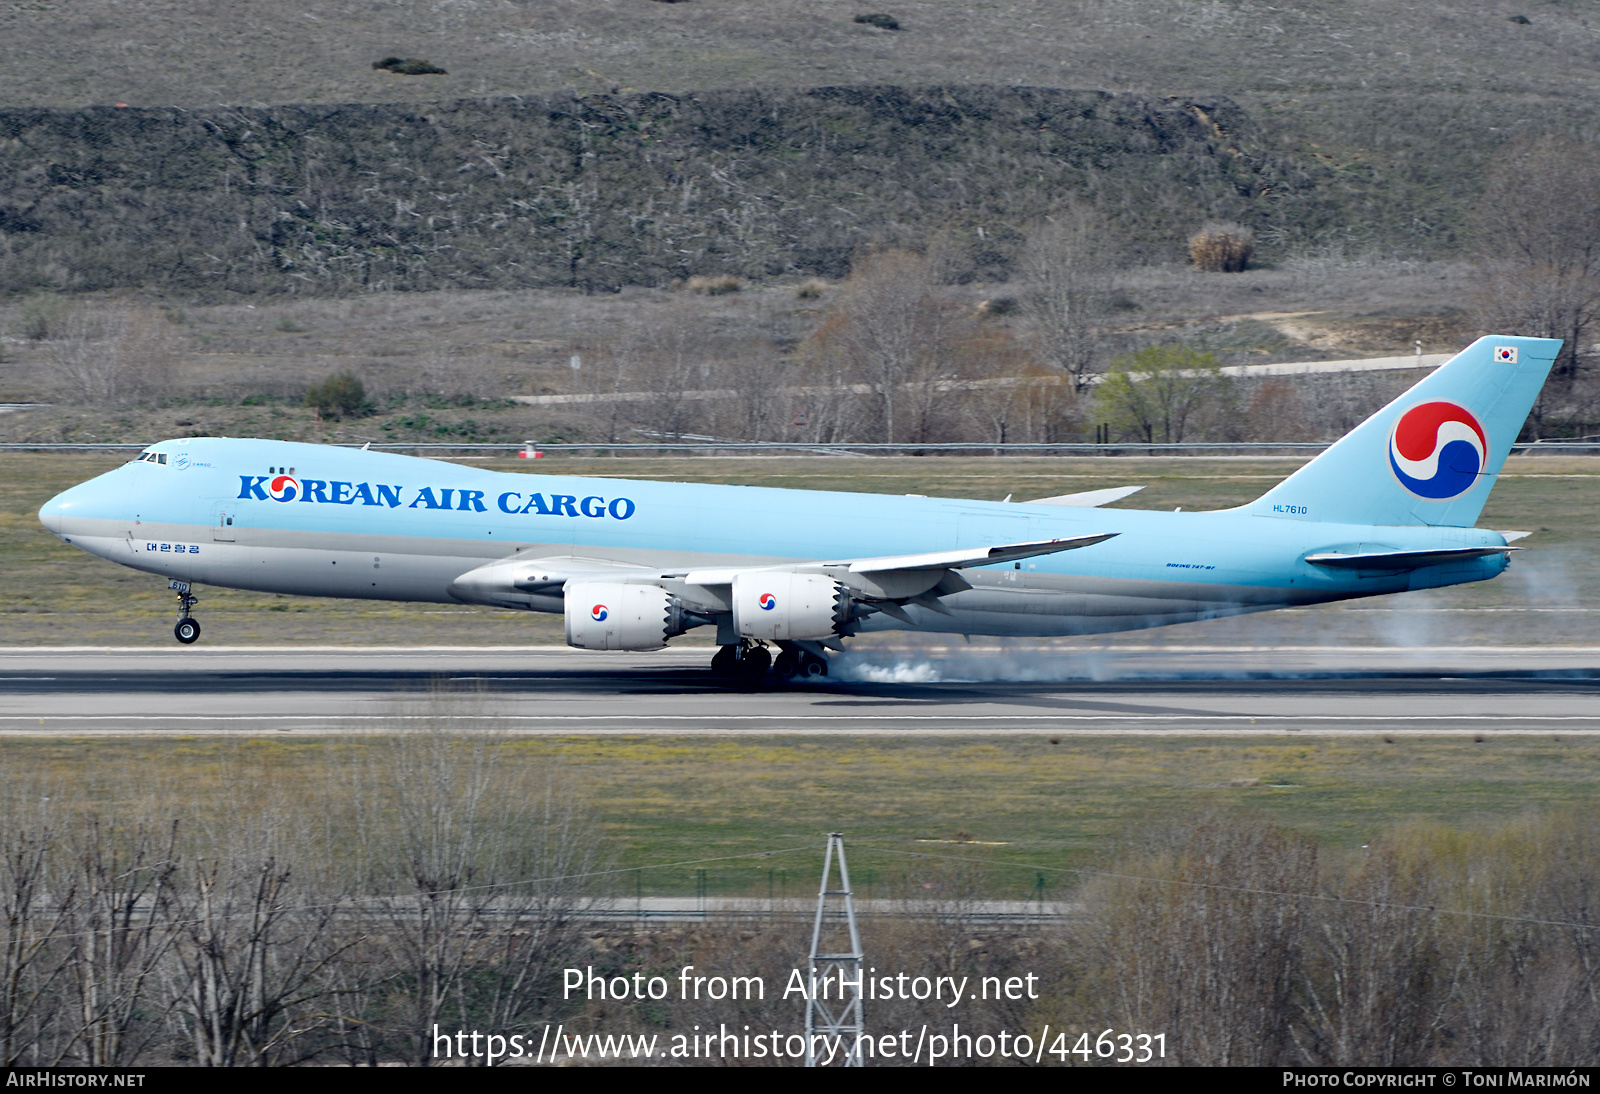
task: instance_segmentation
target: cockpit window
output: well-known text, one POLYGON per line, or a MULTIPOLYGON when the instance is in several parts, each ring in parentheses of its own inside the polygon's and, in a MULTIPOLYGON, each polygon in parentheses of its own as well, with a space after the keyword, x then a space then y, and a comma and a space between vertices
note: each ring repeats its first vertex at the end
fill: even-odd
POLYGON ((161 465, 166 465, 168 461, 168 454, 162 453, 147 450, 139 455, 134 462, 149 462, 161 465))

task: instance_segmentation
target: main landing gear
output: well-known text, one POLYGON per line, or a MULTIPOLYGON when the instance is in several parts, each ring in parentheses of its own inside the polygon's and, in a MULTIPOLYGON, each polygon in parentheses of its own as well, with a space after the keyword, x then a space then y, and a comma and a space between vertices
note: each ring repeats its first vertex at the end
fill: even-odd
POLYGON ((753 683, 761 682, 769 668, 773 669, 780 680, 787 682, 796 678, 819 678, 827 675, 828 665, 826 659, 784 642, 775 659, 765 645, 749 640, 743 640, 737 644, 721 646, 710 663, 713 676, 753 683))
POLYGON ((199 622, 190 615, 191 610, 198 602, 198 598, 192 595, 189 583, 172 581, 168 587, 176 591, 179 611, 179 618, 174 627, 174 637, 181 643, 186 645, 194 643, 200 637, 201 629, 199 622))

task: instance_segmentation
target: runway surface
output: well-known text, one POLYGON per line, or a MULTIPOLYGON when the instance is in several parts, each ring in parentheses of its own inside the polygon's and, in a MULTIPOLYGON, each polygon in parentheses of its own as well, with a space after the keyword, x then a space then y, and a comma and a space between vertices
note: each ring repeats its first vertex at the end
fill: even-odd
POLYGON ((1116 647, 1088 652, 1058 647, 947 648, 870 648, 837 660, 826 682, 758 687, 716 681, 707 672, 708 648, 687 648, 648 654, 595 654, 561 648, 16 648, 0 650, 0 735, 165 735, 373 733, 434 725, 525 734, 1046 735, 1520 734, 1600 735, 1600 647, 1324 648, 1116 647))

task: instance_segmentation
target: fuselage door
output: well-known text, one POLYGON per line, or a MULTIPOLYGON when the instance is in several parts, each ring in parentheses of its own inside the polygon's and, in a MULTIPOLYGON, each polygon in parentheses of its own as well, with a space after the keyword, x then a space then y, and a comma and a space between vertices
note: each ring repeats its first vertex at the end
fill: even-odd
POLYGON ((214 542, 232 542, 236 539, 234 529, 236 514, 231 503, 225 503, 217 507, 212 527, 212 537, 214 542))

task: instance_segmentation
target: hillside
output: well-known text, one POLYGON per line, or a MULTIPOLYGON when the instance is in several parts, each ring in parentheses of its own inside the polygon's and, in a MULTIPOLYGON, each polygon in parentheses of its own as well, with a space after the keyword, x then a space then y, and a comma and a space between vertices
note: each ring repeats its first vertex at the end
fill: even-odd
POLYGON ((1188 100, 1042 88, 842 88, 461 101, 423 106, 378 104, 193 110, 159 109, 10 110, 0 114, 0 207, 8 251, 0 287, 85 289, 141 286, 192 293, 571 286, 603 290, 709 273, 842 275, 864 243, 920 241, 934 230, 961 232, 970 246, 973 277, 1003 277, 1026 226, 1072 194, 1090 194, 1138 243, 1167 248, 1209 217, 1243 219, 1269 231, 1276 218, 1303 224, 1333 221, 1310 174, 1273 151, 1243 111, 1226 99, 1188 100))
POLYGON ((1005 277, 1021 228, 1076 192, 1098 199, 1146 261, 1180 258, 1182 238, 1207 217, 1237 218, 1258 230, 1265 261, 1325 252, 1440 257, 1460 252, 1462 223, 1500 149, 1520 135, 1548 130, 1592 131, 1600 117, 1600 30, 1590 6, 1558 0, 1508 6, 1465 0, 1401 7, 1372 0, 1271 4, 1248 0, 999 0, 961 5, 919 0, 893 6, 898 32, 857 24, 843 0, 758 4, 752 0, 479 2, 475 0, 336 0, 310 11, 275 0, 158 0, 150 4, 29 2, 0 9, 0 291, 145 287, 194 293, 658 284, 696 273, 837 275, 863 242, 922 242, 931 230, 959 230, 975 241, 971 277, 1005 277), (446 73, 408 77, 372 67, 383 56, 424 57, 446 73))

